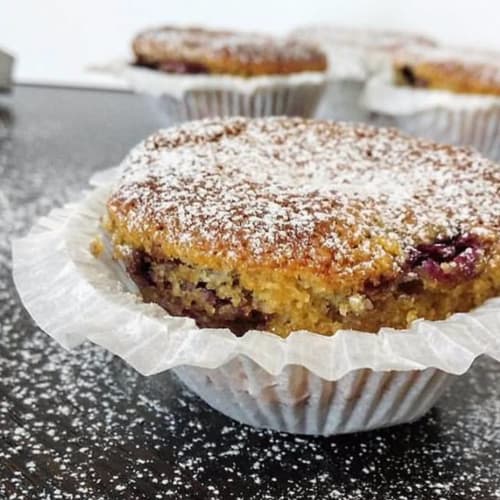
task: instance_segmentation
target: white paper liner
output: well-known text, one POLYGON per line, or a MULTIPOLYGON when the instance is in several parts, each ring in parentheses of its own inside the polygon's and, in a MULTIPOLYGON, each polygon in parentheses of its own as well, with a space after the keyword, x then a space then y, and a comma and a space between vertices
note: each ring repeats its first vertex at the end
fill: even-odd
POLYGON ((133 66, 126 62, 116 62, 93 69, 109 73, 126 81, 134 91, 153 97, 153 108, 163 112, 170 122, 178 122, 216 116, 246 116, 255 117, 284 115, 309 117, 313 115, 324 88, 326 77, 323 72, 305 72, 288 75, 260 76, 246 78, 226 75, 199 75, 169 74, 145 68, 133 66))
POLYGON ((363 82, 369 77, 371 68, 369 55, 365 50, 355 47, 347 47, 343 45, 339 45, 326 43, 321 43, 321 48, 327 57, 328 63, 328 81, 335 81, 350 80, 352 81, 363 82))
POLYGON ((122 358, 144 375, 151 375, 177 366, 188 365, 212 369, 224 365, 233 358, 244 356, 252 360, 270 374, 277 375, 288 365, 303 366, 320 378, 330 381, 338 380, 352 371, 367 368, 377 371, 400 370, 422 370, 433 367, 451 374, 464 374, 476 357, 485 353, 500 361, 500 298, 493 299, 469 313, 455 315, 444 321, 415 321, 408 330, 400 331, 384 328, 376 335, 352 331, 341 331, 330 337, 302 331, 292 333, 286 340, 267 332, 250 331, 240 339, 226 329, 198 329, 192 319, 172 317, 157 305, 143 303, 137 295, 128 291, 131 285, 120 268, 111 258, 109 249, 98 260, 89 253, 89 244, 100 231, 100 219, 105 209, 104 204, 110 190, 109 182, 118 172, 114 169, 94 177, 93 184, 99 186, 80 201, 52 211, 48 216, 39 220, 27 236, 13 242, 13 259, 14 279, 22 301, 39 326, 66 348, 74 348, 87 339, 104 347, 122 358))
POLYGON ((298 434, 330 435, 369 430, 413 421, 424 415, 436 402, 457 376, 430 367, 423 370, 399 371, 373 371, 366 369, 354 370, 335 381, 329 381, 317 376, 307 369, 298 365, 288 366, 278 375, 269 374, 253 361, 239 356, 219 369, 203 369, 186 366, 173 369, 179 378, 194 392, 214 408, 240 422, 250 425, 298 434))
POLYGON ((178 123, 205 118, 236 116, 256 117, 275 116, 298 116, 307 118, 313 116, 323 90, 314 84, 289 87, 274 87, 259 89, 251 94, 243 94, 222 90, 213 90, 191 91, 186 94, 182 100, 166 95, 155 97, 150 96, 150 107, 155 111, 161 113, 167 124, 178 123))
POLYGON ((353 80, 329 80, 326 85, 325 91, 322 97, 316 113, 317 118, 345 121, 358 121, 356 122, 368 121, 368 111, 361 105, 360 100, 364 86, 364 82, 353 80))

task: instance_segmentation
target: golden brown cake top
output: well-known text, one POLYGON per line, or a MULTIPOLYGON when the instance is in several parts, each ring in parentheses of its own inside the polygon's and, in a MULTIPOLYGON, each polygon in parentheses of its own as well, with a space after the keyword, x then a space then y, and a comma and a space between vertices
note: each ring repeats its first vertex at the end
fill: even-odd
POLYGON ((426 86, 447 89, 459 92, 471 92, 500 94, 500 52, 454 47, 411 47, 400 52, 395 58, 395 65, 396 69, 406 68, 411 70, 420 83, 419 86, 426 86))
POLYGON ((133 48, 138 64, 149 66, 168 72, 228 74, 246 76, 277 74, 287 74, 308 71, 324 71, 326 67, 326 58, 321 51, 303 42, 275 38, 267 35, 255 33, 244 33, 196 28, 183 28, 166 26, 145 31, 137 35, 133 41, 133 48))
POLYGON ((199 121, 157 132, 134 149, 123 163, 123 173, 108 202, 109 215, 121 226, 121 237, 136 246, 160 245, 179 255, 203 255, 211 266, 266 266, 273 269, 307 270, 325 279, 345 280, 355 287, 369 279, 374 282, 381 281, 387 274, 401 272, 416 246, 475 233, 482 239, 498 241, 500 233, 500 167, 471 150, 442 145, 406 136, 393 129, 378 129, 363 125, 289 118, 243 119, 232 118, 199 121))

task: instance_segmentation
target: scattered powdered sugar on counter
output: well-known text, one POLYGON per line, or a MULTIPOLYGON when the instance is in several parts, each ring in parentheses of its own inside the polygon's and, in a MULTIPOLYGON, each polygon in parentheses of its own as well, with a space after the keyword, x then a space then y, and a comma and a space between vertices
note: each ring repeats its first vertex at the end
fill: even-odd
MULTIPOLYGON (((499 391, 497 381, 500 371, 497 363, 484 359, 447 394, 439 409, 415 424, 370 433, 326 439, 287 435, 242 426, 215 412, 180 386, 173 375, 165 374, 146 379, 98 347, 88 345, 72 353, 65 352, 30 323, 7 279, 10 265, 7 258, 0 261, 0 412, 0 497, 14 500, 27 498, 72 499, 158 498, 193 499, 254 499, 325 498, 351 500, 370 498, 398 499, 435 498, 491 499, 500 486, 498 441, 500 430, 499 391)), ((0 255, 5 256, 6 247, 0 244, 0 255)))
POLYGON ((0 142, 1 213, 0 236, 0 498, 12 500, 39 499, 61 500, 170 499, 292 499, 385 500, 448 499, 480 500, 500 498, 499 402, 500 365, 484 358, 446 394, 438 408, 417 423, 369 433, 325 439, 292 436, 244 427, 217 413, 181 387, 173 376, 166 374, 154 379, 145 379, 101 349, 88 344, 69 354, 36 328, 21 305, 11 279, 9 236, 25 233, 35 218, 64 201, 73 199, 91 173, 91 156, 95 143, 87 155, 75 153, 87 128, 77 126, 75 105, 99 122, 99 110, 117 98, 115 112, 131 109, 133 96, 113 95, 99 100, 96 92, 58 91, 57 100, 69 96, 68 123, 77 128, 54 126, 54 138, 46 137, 45 122, 56 109, 47 89, 28 89, 41 99, 35 107, 26 88, 17 91, 25 107, 19 105, 17 121, 26 135, 0 142), (65 154, 73 158, 75 168, 67 169, 67 157, 57 149, 73 138, 74 142, 65 154), (54 157, 49 157, 36 149, 47 144, 54 157))
POLYGON ((139 54, 155 58, 170 58, 176 61, 184 60, 201 62, 209 61, 213 58, 224 58, 231 57, 243 63, 252 62, 268 62, 280 64, 296 60, 307 60, 311 58, 317 58, 320 54, 316 48, 303 42, 287 39, 282 39, 259 33, 250 33, 200 29, 202 28, 179 28, 167 26, 144 31, 137 36, 134 41, 134 47, 139 54))

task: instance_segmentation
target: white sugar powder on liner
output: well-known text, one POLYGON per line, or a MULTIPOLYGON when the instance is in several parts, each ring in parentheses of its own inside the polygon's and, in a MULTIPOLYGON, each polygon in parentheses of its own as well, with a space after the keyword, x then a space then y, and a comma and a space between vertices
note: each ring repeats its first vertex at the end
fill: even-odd
POLYGON ((41 328, 66 348, 71 349, 88 340, 104 347, 122 358, 145 376, 174 368, 187 385, 214 407, 239 420, 253 425, 300 433, 331 434, 374 428, 417 419, 434 404, 455 375, 465 373, 477 356, 487 354, 500 361, 500 298, 491 300, 469 313, 455 315, 444 321, 417 321, 404 332, 383 328, 378 334, 342 330, 329 338, 309 332, 296 332, 283 339, 271 333, 252 331, 239 338, 226 329, 198 329, 191 318, 171 317, 157 305, 143 303, 119 265, 114 261, 108 248, 98 260, 91 255, 88 245, 100 231, 100 222, 111 187, 109 183, 119 171, 115 169, 93 178, 93 184, 99 186, 81 201, 53 211, 39 221, 25 238, 13 242, 14 279, 23 303, 41 328))
POLYGON ((287 75, 277 75, 246 77, 242 77, 230 75, 198 74, 177 74, 167 73, 138 66, 134 66, 127 62, 117 61, 107 65, 97 66, 92 69, 110 73, 118 77, 124 78, 131 86, 135 90, 149 93, 156 96, 168 94, 181 99, 188 91, 195 90, 220 89, 235 91, 243 93, 250 94, 259 89, 272 86, 312 84, 323 84, 326 76, 321 72, 304 72, 287 75))
POLYGON ((413 135, 429 138, 440 142, 474 147, 492 159, 500 159, 500 97, 484 95, 454 93, 442 90, 397 86, 391 83, 391 74, 381 73, 368 82, 361 97, 361 105, 372 114, 373 120, 381 124, 395 126, 413 135))
POLYGON ((304 72, 287 75, 256 76, 247 78, 229 75, 183 74, 171 74, 152 69, 134 66, 127 62, 116 62, 106 65, 96 66, 91 69, 109 73, 126 81, 132 90, 154 97, 154 105, 163 112, 170 121, 177 122, 216 116, 249 116, 253 117, 279 115, 308 117, 313 115, 324 89, 326 78, 324 72, 304 72))

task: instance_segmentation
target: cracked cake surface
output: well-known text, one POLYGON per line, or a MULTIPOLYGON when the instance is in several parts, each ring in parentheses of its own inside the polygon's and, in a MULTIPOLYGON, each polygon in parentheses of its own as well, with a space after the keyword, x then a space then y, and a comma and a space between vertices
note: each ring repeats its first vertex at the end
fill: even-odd
POLYGON ((136 64, 169 73, 197 74, 201 73, 210 74, 233 75, 246 77, 265 75, 282 75, 310 71, 324 71, 327 65, 325 55, 319 50, 304 42, 281 39, 258 33, 250 33, 215 30, 194 27, 188 28, 165 26, 144 31, 134 38, 132 46, 136 59, 136 64))
POLYGON ((193 122, 157 132, 135 148, 123 162, 121 177, 108 199, 105 227, 113 239, 116 258, 122 261, 147 301, 155 302, 174 315, 194 317, 199 326, 226 327, 240 334, 250 329, 267 330, 283 336, 299 329, 330 335, 343 328, 374 332, 384 326, 404 328, 417 318, 442 319, 455 312, 467 311, 500 293, 500 167, 470 149, 441 145, 410 137, 392 129, 376 129, 369 126, 292 118, 243 119, 229 118, 193 122))
POLYGON ((451 91, 455 93, 476 94, 482 94, 496 96, 500 96, 500 52, 452 47, 412 47, 400 52, 395 58, 393 66, 395 82, 402 85, 451 91))

